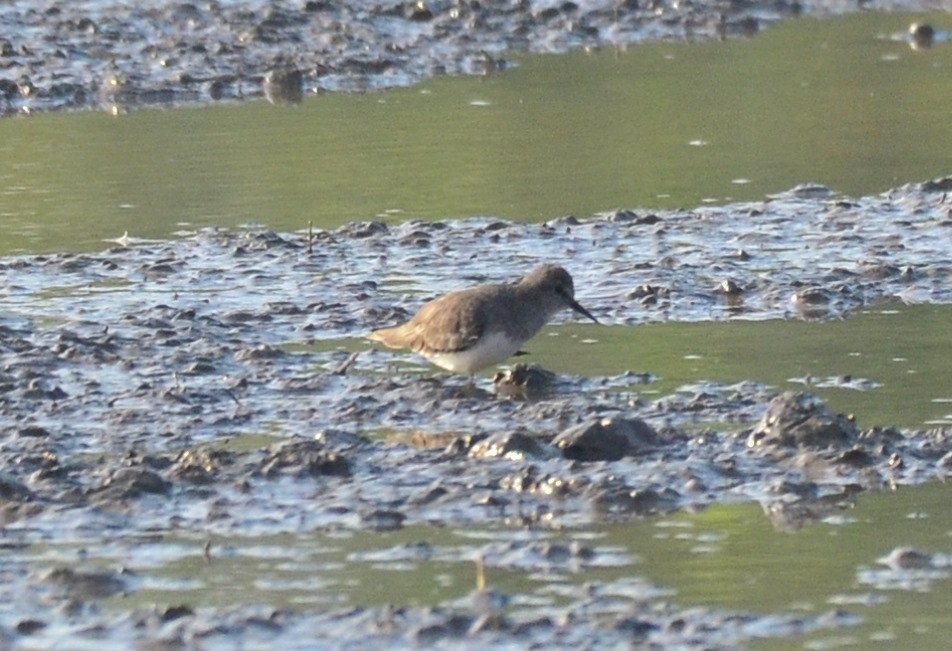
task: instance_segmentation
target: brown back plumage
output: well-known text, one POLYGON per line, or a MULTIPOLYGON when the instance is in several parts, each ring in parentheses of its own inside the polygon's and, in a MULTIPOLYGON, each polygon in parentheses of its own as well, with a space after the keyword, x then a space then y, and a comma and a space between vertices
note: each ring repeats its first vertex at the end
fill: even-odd
POLYGON ((483 335, 487 327, 487 303, 492 304, 499 300, 506 300, 505 294, 512 294, 511 285, 487 285, 469 289, 452 292, 432 300, 425 304, 412 319, 398 326, 373 331, 368 337, 392 348, 408 348, 413 351, 456 352, 468 349, 483 335))

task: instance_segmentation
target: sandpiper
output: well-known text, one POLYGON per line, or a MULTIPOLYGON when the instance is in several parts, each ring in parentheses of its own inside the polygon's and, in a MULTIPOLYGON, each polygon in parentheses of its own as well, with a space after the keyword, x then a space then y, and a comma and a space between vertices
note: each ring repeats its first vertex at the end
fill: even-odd
POLYGON ((401 325, 372 331, 367 337, 392 348, 409 348, 441 368, 472 377, 476 372, 499 363, 516 354, 523 343, 531 338, 560 310, 568 307, 598 323, 597 319, 574 299, 573 281, 567 270, 555 265, 545 263, 515 283, 481 286, 449 293, 426 303, 413 318, 401 325))

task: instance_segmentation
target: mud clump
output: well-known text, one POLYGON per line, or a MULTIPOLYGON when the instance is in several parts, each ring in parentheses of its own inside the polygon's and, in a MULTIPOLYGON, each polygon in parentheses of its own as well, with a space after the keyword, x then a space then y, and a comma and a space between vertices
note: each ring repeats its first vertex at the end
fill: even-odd
POLYGON ((602 516, 617 517, 643 517, 668 513, 676 510, 683 499, 676 491, 669 489, 658 491, 652 489, 634 490, 622 487, 597 490, 591 498, 591 504, 595 511, 602 516))
POLYGON ((273 446, 267 450, 267 455, 261 463, 259 472, 265 477, 274 477, 280 474, 291 474, 299 477, 306 476, 326 476, 349 477, 351 473, 351 465, 347 458, 341 454, 326 450, 323 444, 312 440, 292 441, 273 446))
POLYGON ((768 406, 766 414, 754 428, 748 439, 749 447, 776 445, 798 447, 821 448, 845 446, 858 438, 859 431, 854 422, 845 416, 831 413, 821 401, 814 396, 804 393, 785 392, 772 400, 768 406))
POLYGON ((170 464, 167 473, 171 478, 198 485, 211 485, 224 474, 226 469, 234 465, 237 455, 225 450, 207 449, 187 449, 178 454, 170 464))
POLYGON ((121 572, 79 571, 65 567, 60 567, 52 570, 42 577, 42 582, 53 587, 58 595, 72 600, 83 601, 108 598, 125 590, 128 583, 126 578, 121 572))
POLYGON ((470 448, 468 453, 470 457, 482 458, 506 457, 511 459, 526 458, 552 458, 556 452, 545 442, 528 434, 520 432, 514 433, 499 433, 491 435, 476 442, 470 448))
POLYGON ((556 375, 535 364, 529 364, 517 363, 510 369, 496 373, 493 378, 493 384, 496 394, 505 397, 532 400, 540 399, 554 390, 557 379, 556 375))
POLYGON ((113 470, 103 483, 100 488, 95 491, 98 499, 108 503, 116 500, 133 499, 149 494, 165 495, 169 493, 171 485, 156 472, 150 469, 141 467, 126 467, 113 470))
POLYGON ((641 419, 608 418, 592 423, 580 425, 569 429, 554 438, 553 444, 562 451, 566 458, 581 461, 615 461, 627 456, 634 456, 653 448, 658 442, 657 432, 641 419))
POLYGON ((30 499, 32 493, 28 487, 18 480, 4 472, 0 472, 0 499, 11 502, 16 501, 18 502, 30 499))

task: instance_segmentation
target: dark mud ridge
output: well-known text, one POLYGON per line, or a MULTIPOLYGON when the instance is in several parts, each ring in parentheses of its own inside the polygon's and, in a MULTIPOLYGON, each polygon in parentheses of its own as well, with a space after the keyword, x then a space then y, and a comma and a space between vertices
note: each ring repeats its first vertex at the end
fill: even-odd
POLYGON ((615 47, 645 40, 751 36, 767 23, 807 11, 817 16, 861 9, 925 10, 936 4, 925 0, 850 2, 838 0, 731 3, 656 1, 528 1, 484 2, 457 0, 435 2, 358 0, 346 2, 304 1, 191 2, 85 0, 68 2, 5 2, 0 5, 0 114, 83 108, 125 109, 157 104, 200 103, 267 96, 277 102, 299 100, 303 94, 327 90, 357 91, 407 85, 437 74, 487 74, 507 63, 503 57, 512 52, 558 52, 581 47, 615 47))
MULTIPOLYGON (((144 612, 101 605, 109 597, 133 598, 143 581, 134 570, 103 570, 41 550, 67 543, 123 565, 123 553, 104 541, 209 540, 212 564, 224 540, 315 531, 382 531, 421 525, 559 530, 696 508, 727 500, 758 501, 778 528, 793 528, 849 506, 858 493, 945 477, 952 471, 952 430, 862 429, 806 394, 783 393, 754 383, 690 385, 654 401, 637 395, 649 368, 611 377, 553 377, 529 367, 499 377, 501 395, 530 391, 531 399, 497 397, 485 380, 475 393, 462 391, 463 379, 395 369, 393 352, 372 350, 360 335, 405 316, 424 299, 453 285, 513 279, 543 260, 560 261, 576 275, 577 297, 605 323, 766 317, 829 318, 877 300, 952 301, 948 256, 952 179, 941 179, 858 200, 835 197, 821 187, 803 186, 767 202, 647 214, 628 211, 528 225, 481 219, 448 223, 351 224, 332 232, 282 234, 259 230, 201 231, 171 242, 124 242, 102 253, 13 257, 0 260, 0 521, 2 528, 0 644, 28 638, 37 649, 56 645, 64 635, 78 635, 91 644, 128 648, 132 641, 226 649, 239 637, 294 647, 293 640, 346 640, 361 648, 430 642, 477 648, 493 641, 564 648, 590 643, 652 642, 690 647, 734 647, 757 635, 778 635, 853 622, 848 613, 766 618, 675 608, 652 586, 615 584, 572 595, 559 616, 494 607, 496 594, 477 590, 472 603, 431 609, 193 608, 179 605, 144 612)), ((519 567, 526 555, 555 569, 604 563, 608 552, 595 546, 553 546, 527 540, 504 552, 489 544, 485 563, 519 567)))

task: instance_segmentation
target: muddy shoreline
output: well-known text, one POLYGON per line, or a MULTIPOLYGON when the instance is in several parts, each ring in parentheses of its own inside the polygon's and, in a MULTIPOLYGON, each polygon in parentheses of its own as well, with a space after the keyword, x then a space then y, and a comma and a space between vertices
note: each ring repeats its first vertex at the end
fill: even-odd
MULTIPOLYGON (((940 179, 861 199, 845 199, 817 186, 802 186, 764 202, 649 214, 626 210, 532 225, 486 220, 400 224, 354 223, 333 231, 278 233, 259 229, 203 230, 166 242, 124 241, 100 253, 8 257, 2 261, 4 318, 0 322, 0 420, 6 433, 0 451, 0 499, 9 589, 33 595, 8 608, 0 623, 11 640, 22 634, 41 648, 91 626, 122 646, 135 639, 185 648, 197 640, 227 646, 236 634, 283 642, 320 625, 355 644, 444 643, 466 648, 504 639, 567 648, 581 639, 736 647, 761 625, 778 634, 850 625, 857 619, 847 611, 766 620, 703 609, 686 612, 659 598, 656 586, 621 586, 625 605, 579 593, 556 616, 512 607, 499 612, 468 604, 427 609, 284 610, 260 605, 224 610, 177 604, 146 611, 102 606, 104 600, 133 597, 143 581, 134 572, 96 569, 83 562, 31 562, 29 550, 52 543, 99 549, 103 529, 129 540, 191 539, 212 564, 228 539, 318 531, 382 532, 417 526, 500 526, 538 533, 571 530, 733 501, 757 501, 776 528, 789 531, 849 508, 860 494, 947 477, 952 467, 952 430, 862 429, 806 394, 786 393, 756 383, 691 385, 654 400, 638 395, 653 379, 641 369, 611 377, 558 376, 529 398, 497 396, 486 379, 472 396, 454 378, 394 365, 396 355, 356 341, 373 327, 400 320, 454 276, 463 284, 510 279, 510 271, 561 258, 575 272, 579 298, 605 323, 627 325, 660 320, 838 318, 861 306, 888 300, 952 303, 947 255, 951 181, 940 179), (485 273, 460 272, 490 254, 500 263, 485 273), (509 258, 499 260, 500 242, 519 243, 509 258), (727 430, 698 428, 698 423, 725 423, 727 430), (740 228, 754 218, 759 229, 740 228)), ((501 554, 496 542, 478 548, 490 567, 537 555, 541 543, 553 572, 611 561, 612 552, 598 547, 559 547, 529 539, 501 554)))
POLYGON ((489 74, 512 63, 506 58, 521 52, 560 52, 581 48, 623 47, 647 40, 696 40, 753 36, 778 20, 807 14, 820 17, 864 9, 915 11, 935 10, 940 3, 920 1, 854 3, 831 0, 804 5, 794 0, 770 3, 640 2, 395 2, 225 2, 170 3, 157 1, 135 3, 85 0, 81 2, 9 2, 0 7, 0 114, 13 115, 47 111, 93 109, 117 112, 148 106, 192 105, 266 97, 277 102, 298 101, 302 96, 329 91, 359 92, 408 85, 441 74, 489 74))

